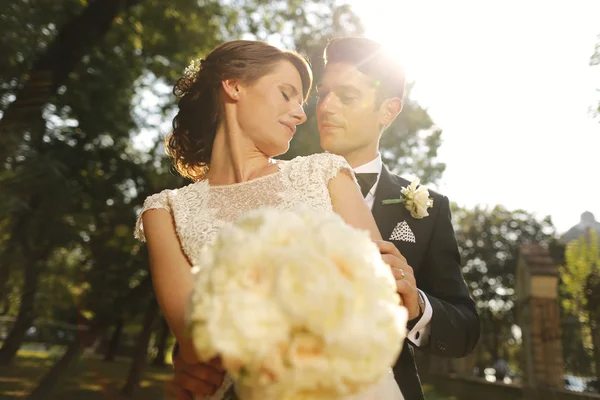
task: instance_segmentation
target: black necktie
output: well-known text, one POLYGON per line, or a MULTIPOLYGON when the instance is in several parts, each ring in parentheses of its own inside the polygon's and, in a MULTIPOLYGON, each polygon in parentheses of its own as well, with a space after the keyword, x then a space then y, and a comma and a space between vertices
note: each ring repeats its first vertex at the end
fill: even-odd
POLYGON ((369 192, 377 180, 378 173, 356 173, 356 178, 360 186, 363 197, 366 197, 369 192))

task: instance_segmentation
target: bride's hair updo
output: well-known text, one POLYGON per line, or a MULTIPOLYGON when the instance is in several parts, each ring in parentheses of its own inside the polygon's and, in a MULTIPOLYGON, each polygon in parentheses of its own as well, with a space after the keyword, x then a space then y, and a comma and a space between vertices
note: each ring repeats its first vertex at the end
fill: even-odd
POLYGON ((178 106, 179 110, 173 121, 173 130, 165 140, 166 153, 173 159, 175 169, 183 176, 196 181, 202 179, 207 172, 211 158, 213 144, 217 130, 222 118, 221 84, 223 80, 235 79, 247 85, 251 85, 262 77, 270 73, 280 61, 286 60, 292 63, 301 77, 304 99, 308 96, 312 83, 312 72, 306 60, 296 52, 282 50, 261 41, 238 40, 219 45, 208 54, 204 60, 192 62, 186 71, 185 76, 178 80, 172 92, 179 98, 178 106))

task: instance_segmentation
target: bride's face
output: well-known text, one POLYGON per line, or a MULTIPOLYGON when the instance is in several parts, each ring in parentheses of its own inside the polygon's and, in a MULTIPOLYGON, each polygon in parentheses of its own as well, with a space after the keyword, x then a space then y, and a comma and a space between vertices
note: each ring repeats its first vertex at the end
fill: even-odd
POLYGON ((282 60, 270 73, 260 78, 250 86, 241 85, 236 110, 238 123, 243 133, 256 149, 270 157, 276 156, 285 153, 289 148, 289 144, 296 131, 296 126, 306 121, 306 116, 303 109, 303 98, 301 77, 294 65, 286 60, 282 60))

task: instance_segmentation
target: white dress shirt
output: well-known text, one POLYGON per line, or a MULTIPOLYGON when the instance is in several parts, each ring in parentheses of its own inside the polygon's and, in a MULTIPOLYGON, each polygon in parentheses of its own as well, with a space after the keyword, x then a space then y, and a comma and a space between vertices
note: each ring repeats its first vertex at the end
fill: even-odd
MULTIPOLYGON (((421 347, 427 345, 429 339, 431 327, 432 309, 431 305, 426 294, 419 289, 418 289, 423 297, 425 304, 425 309, 421 318, 415 326, 408 333, 407 338, 417 347, 421 347)), ((375 183, 365 198, 365 201, 371 210, 373 206, 375 198, 375 194, 383 166, 380 153, 374 160, 353 169, 355 173, 377 173, 378 175, 375 183)))

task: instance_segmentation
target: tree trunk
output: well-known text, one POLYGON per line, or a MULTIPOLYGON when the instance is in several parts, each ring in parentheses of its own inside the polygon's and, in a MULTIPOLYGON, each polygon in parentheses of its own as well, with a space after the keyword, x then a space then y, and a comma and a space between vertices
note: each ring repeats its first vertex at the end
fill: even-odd
POLYGON ((591 335, 592 346, 592 350, 593 358, 595 366, 595 374, 596 378, 600 380, 600 309, 588 309, 589 323, 591 335))
POLYGON ((134 393, 138 387, 140 377, 147 360, 147 356, 148 346, 152 332, 153 324, 158 314, 159 308, 153 296, 144 317, 143 327, 137 341, 138 343, 135 352, 134 357, 127 380, 122 390, 123 394, 129 397, 133 396, 134 393))
POLYGON ((0 310, 0 315, 2 316, 6 316, 10 310, 11 305, 10 298, 10 297, 7 291, 4 296, 4 299, 2 299, 2 303, 3 307, 1 312, 0 310))
POLYGON ((118 350, 122 333, 124 326, 124 322, 123 318, 118 318, 116 323, 115 328, 112 334, 105 354, 104 361, 110 362, 113 361, 118 350))
POLYGON ((98 329, 80 332, 77 339, 69 345, 65 353, 51 368, 38 384, 38 385, 29 396, 27 400, 44 400, 51 398, 51 394, 65 375, 69 367, 74 360, 78 359, 84 349, 93 342, 95 338, 102 331, 98 329))
POLYGON ((164 317, 160 317, 160 330, 157 342, 157 354, 152 363, 152 365, 157 366, 165 366, 165 359, 167 343, 169 337, 170 331, 169 327, 164 317))
POLYGON ((502 334, 501 324, 497 320, 492 320, 491 324, 493 328, 491 334, 492 345, 490 350, 492 359, 492 363, 499 359, 501 353, 500 348, 502 342, 500 337, 502 334))
POLYGON ((494 339, 490 321, 486 314, 482 314, 482 331, 480 343, 483 357, 484 359, 486 354, 493 358, 494 344, 494 339))
POLYGON ((25 338, 26 331, 32 326, 34 318, 34 306, 38 283, 38 274, 36 262, 28 262, 24 265, 25 269, 25 279, 22 289, 21 302, 18 315, 14 325, 12 329, 0 350, 0 365, 7 365, 14 359, 25 338))
POLYGON ((475 350, 476 356, 477 377, 481 378, 485 378, 485 374, 484 371, 486 366, 485 359, 485 350, 484 346, 481 342, 476 346, 475 350))
POLYGON ((600 272, 596 270, 593 270, 586 279, 585 288, 587 303, 587 309, 589 320, 593 350, 593 355, 595 366, 596 377, 600 380, 600 272))
MULTIPOLYGON (((0 303, 4 306, 0 314, 0 315, 4 315, 8 313, 10 306, 10 298, 9 296, 10 290, 8 287, 8 281, 10 277, 10 268, 11 264, 3 259, 3 264, 0 267, 0 303)), ((5 252, 2 253, 3 258, 5 257, 5 252)))
MULTIPOLYGON (((79 338, 80 340, 70 345, 63 357, 53 365, 43 378, 39 381, 38 385, 30 395, 27 400, 44 400, 51 398, 50 393, 55 389, 65 376, 69 366, 81 353, 86 347, 94 343, 95 339, 114 323, 114 317, 109 314, 107 316, 96 321, 90 329, 82 333, 79 338)), ((123 308, 136 299, 147 294, 151 289, 151 282, 148 277, 138 285, 130 290, 123 298, 115 302, 113 309, 123 308)))
POLYGON ((20 141, 20 137, 32 122, 40 119, 44 108, 59 86, 65 83, 69 75, 85 55, 97 44, 101 41, 109 30, 114 20, 120 11, 126 10, 143 0, 94 0, 89 2, 81 14, 67 22, 61 29, 54 41, 50 44, 45 52, 36 61, 28 73, 29 79, 16 94, 16 98, 4 111, 0 124, 0 139, 4 142, 0 146, 2 153, 0 159, 11 152, 20 141))
POLYGON ((32 325, 34 321, 34 309, 40 271, 44 266, 52 250, 49 246, 42 245, 44 239, 39 237, 45 231, 35 224, 34 210, 38 210, 44 199, 44 195, 39 193, 26 200, 24 198, 22 208, 13 214, 14 218, 11 228, 9 229, 10 239, 7 244, 10 248, 9 253, 5 260, 9 263, 24 268, 24 281, 22 285, 19 311, 15 322, 7 338, 0 349, 0 365, 7 365, 14 359, 25 338, 26 332, 32 325), (36 236, 32 236, 32 232, 36 232, 36 236))
POLYGON ((596 378, 600 381, 600 326, 598 326, 600 322, 598 320, 594 323, 592 323, 591 333, 592 335, 593 353, 595 365, 596 378))
MULTIPOLYGON (((11 302, 10 293, 8 289, 6 289, 3 294, 2 299, 1 297, 0 301, 2 304, 2 311, 0 311, 0 315, 5 316, 9 313, 11 305, 11 302)), ((4 284, 7 285, 7 284, 8 283, 4 284)))

